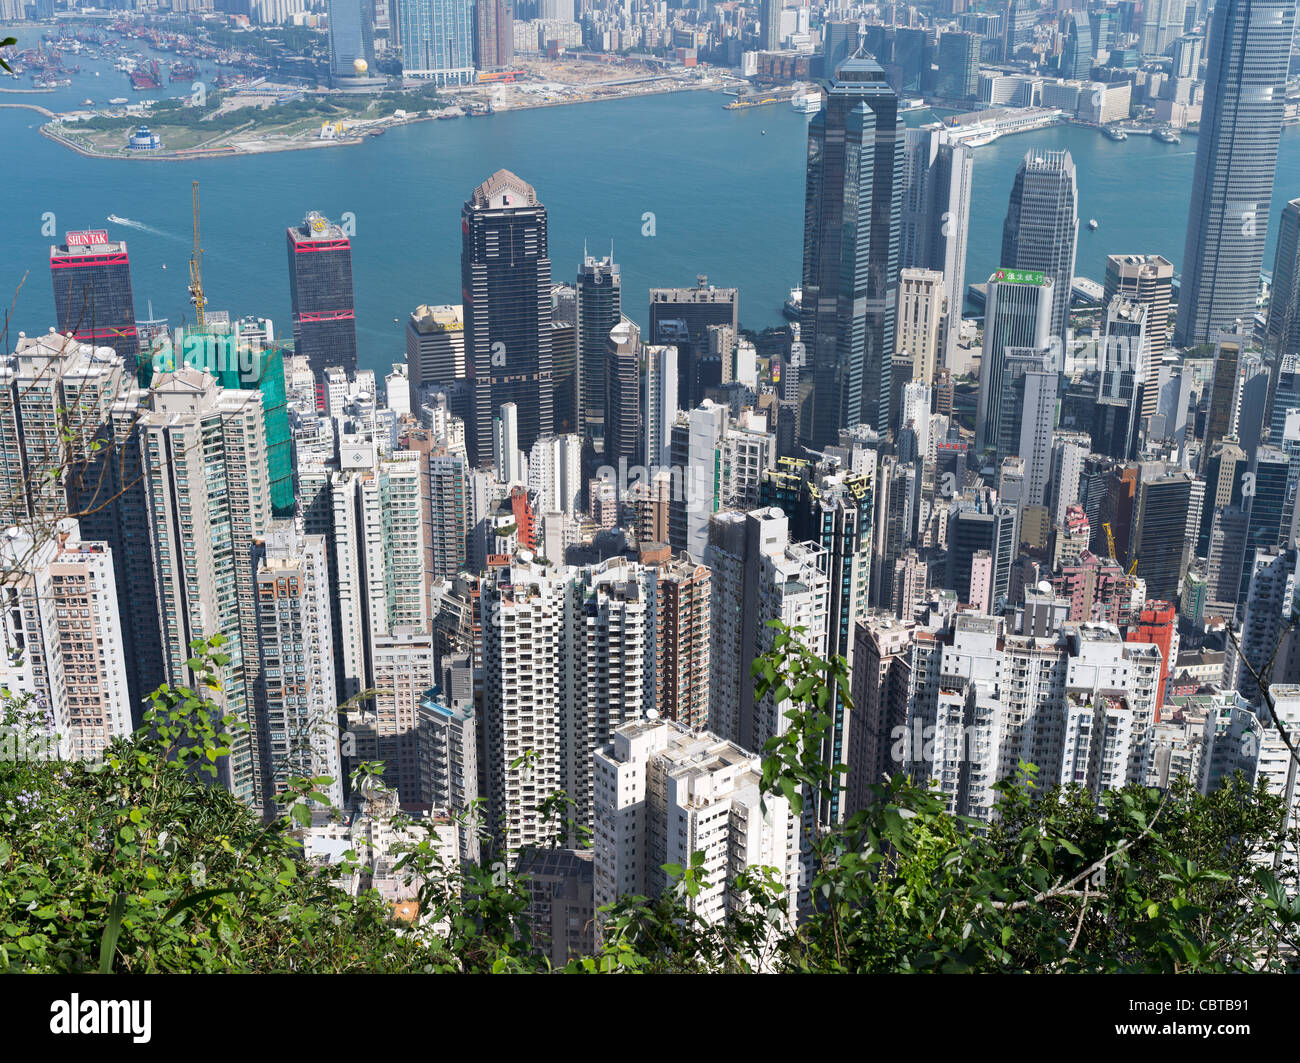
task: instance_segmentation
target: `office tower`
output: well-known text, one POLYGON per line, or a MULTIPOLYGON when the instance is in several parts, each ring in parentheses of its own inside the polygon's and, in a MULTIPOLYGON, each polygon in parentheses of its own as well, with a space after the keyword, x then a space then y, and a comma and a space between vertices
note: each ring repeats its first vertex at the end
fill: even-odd
POLYGON ((1090 80, 1094 52, 1092 26, 1086 13, 1072 12, 1064 17, 1064 43, 1059 66, 1061 77, 1067 79, 1090 80))
POLYGON ((1216 445, 1228 436, 1236 436, 1240 396, 1240 376, 1243 338, 1239 333, 1221 333, 1217 335, 1211 382, 1207 392, 1207 412, 1200 467, 1203 471, 1216 445))
POLYGON ((780 47, 780 25, 783 6, 782 0, 761 0, 760 15, 760 32, 759 41, 761 49, 767 51, 777 51, 780 47))
POLYGON ((802 287, 801 338, 811 359, 814 378, 813 416, 803 430, 806 442, 818 448, 835 441, 840 429, 866 424, 883 433, 890 428, 891 363, 893 358, 902 206, 903 138, 897 95, 886 83, 883 67, 860 53, 844 61, 824 83, 826 106, 809 124, 802 287))
POLYGON ((822 23, 822 72, 832 72, 843 60, 851 56, 858 47, 859 25, 856 21, 842 20, 829 20, 822 23))
POLYGON ((1181 78, 1197 79, 1204 46, 1204 37, 1189 34, 1178 38, 1173 43, 1171 51, 1174 62, 1172 73, 1174 77, 1181 78))
POLYGON ((677 411, 678 361, 677 348, 672 346, 643 346, 641 354, 641 421, 643 436, 641 447, 641 460, 649 468, 669 465, 671 461, 671 433, 677 411))
MULTIPOLYGON (((1031 356, 1023 361, 1024 371, 1015 390, 1021 400, 1020 410, 1021 418, 1017 453, 1025 463, 1025 482, 1021 505, 1039 507, 1046 505, 1051 487, 1053 433, 1056 426, 1056 420, 1059 374, 1049 358, 1031 356)), ((1007 359, 1010 364, 1018 359, 1007 359)))
POLYGON ((1293 412, 1300 408, 1300 354, 1278 355, 1271 382, 1272 392, 1270 399, 1268 427, 1270 440, 1275 444, 1281 443, 1284 447, 1290 445, 1289 440, 1300 439, 1300 422, 1295 422, 1288 432, 1288 423, 1293 412))
POLYGON ((5 726, 9 758, 90 759, 99 758, 114 739, 129 737, 133 727, 122 627, 126 611, 119 608, 113 554, 107 543, 82 540, 77 521, 65 517, 51 523, 49 530, 29 525, 11 527, 0 539, 0 630, 4 652, 0 667, 0 686, 7 694, 5 705, 17 714, 17 727, 5 726))
POLYGON ((1186 0, 1145 0, 1140 45, 1143 55, 1161 55, 1165 53, 1174 39, 1182 36, 1186 0))
POLYGON ((1300 353, 1300 198, 1288 202, 1282 212, 1273 274, 1272 295, 1265 338, 1270 350, 1279 355, 1300 353))
POLYGON ((374 65, 374 44, 373 5, 365 0, 328 0, 330 71, 331 84, 337 84, 343 79, 365 77, 374 65))
POLYGON ((980 38, 976 34, 958 31, 941 33, 938 38, 938 55, 939 79, 937 95, 948 100, 961 100, 974 99, 979 93, 980 38))
POLYGON ((695 732, 707 728, 709 714, 711 611, 711 572, 706 566, 683 559, 676 559, 657 566, 653 571, 656 616, 655 621, 656 699, 654 707, 661 717, 674 721, 695 732))
POLYGON ((604 454, 605 463, 618 467, 620 460, 632 465, 638 463, 643 441, 642 436, 640 378, 641 348, 639 328, 629 319, 624 318, 611 329, 606 339, 605 372, 606 397, 603 406, 607 414, 604 454))
POLYGON ((609 256, 600 260, 587 254, 576 278, 576 334, 581 400, 581 427, 572 429, 596 438, 603 436, 606 422, 606 389, 605 366, 610 330, 621 321, 621 273, 618 265, 609 256))
POLYGON ((1159 465, 1143 464, 1134 501, 1134 521, 1129 556, 1137 561, 1137 576, 1146 581, 1148 599, 1177 601, 1180 582, 1186 570, 1188 559, 1187 525, 1192 502, 1192 476, 1182 471, 1169 472, 1159 465))
POLYGON ((266 800, 269 805, 294 777, 328 777, 330 781, 320 787, 335 808, 343 805, 343 783, 335 684, 334 650, 325 543, 322 536, 301 536, 291 520, 271 523, 264 540, 254 546, 254 557, 261 673, 256 690, 257 722, 265 755, 266 800))
POLYGON ((948 324, 948 311, 943 274, 933 270, 923 269, 902 269, 900 273, 896 352, 910 358, 913 366, 912 379, 927 385, 931 383, 939 366, 948 324))
POLYGON ((745 513, 730 511, 716 514, 709 526, 709 543, 703 560, 712 572, 711 662, 713 680, 710 691, 710 731, 729 736, 745 749, 761 749, 767 739, 787 729, 788 700, 776 703, 770 691, 758 702, 748 671, 754 659, 771 649, 776 632, 766 624, 772 619, 807 628, 801 639, 816 654, 826 653, 828 582, 819 546, 790 541, 789 520, 781 510, 771 507, 745 513))
POLYGON ((302 225, 286 229, 295 354, 307 358, 312 369, 319 377, 327 367, 340 367, 350 375, 357 367, 357 352, 350 239, 339 226, 332 224, 317 211, 307 213, 302 225))
MULTIPOLYGON (((924 269, 942 272, 946 308, 940 340, 942 354, 938 363, 950 367, 959 335, 962 310, 965 298, 965 270, 974 156, 974 150, 951 138, 945 128, 935 126, 904 130, 904 147, 902 223, 899 259, 900 269, 924 269)), ((905 349, 901 343, 896 343, 896 350, 905 349)))
POLYGON ((519 410, 518 443, 526 452, 539 436, 553 432, 551 377, 551 270, 547 247, 547 214, 532 187, 507 170, 500 170, 478 187, 463 207, 461 269, 466 341, 465 346, 471 393, 466 439, 469 462, 476 467, 485 467, 491 456, 491 422, 494 414, 505 402, 515 402, 519 410))
POLYGON ((497 480, 507 486, 522 482, 524 475, 524 463, 518 440, 518 408, 512 401, 502 405, 493 420, 493 463, 497 480))
POLYGON ((440 682, 422 697, 418 708, 416 741, 420 782, 420 803, 445 810, 462 819, 458 827, 460 851, 464 860, 478 861, 480 845, 478 819, 472 810, 479 795, 477 723, 475 671, 470 654, 449 655, 441 661, 440 682))
POLYGON ((1040 151, 1030 150, 1018 167, 1004 224, 1001 260, 1004 269, 1040 271, 1053 281, 1053 294, 1049 334, 1064 344, 1067 333, 1078 234, 1077 189, 1075 165, 1068 151, 1040 151))
POLYGON ((649 295, 649 342, 655 345, 677 346, 678 370, 678 402, 681 409, 692 409, 704 400, 706 389, 721 384, 721 362, 710 358, 709 326, 726 324, 735 332, 739 327, 737 289, 710 286, 706 275, 699 275, 694 288, 651 288, 649 295))
POLYGON ((1109 306, 1115 296, 1120 294, 1146 307, 1145 341, 1142 352, 1142 379, 1146 382, 1143 390, 1140 423, 1145 424, 1157 413, 1159 394, 1155 380, 1168 344, 1169 326, 1169 310, 1172 294, 1173 264, 1161 256, 1152 254, 1107 256, 1102 306, 1109 306))
POLYGON ((1088 17, 1091 29, 1094 54, 1107 58, 1115 41, 1117 33, 1117 21, 1115 12, 1099 10, 1089 12, 1088 17))
POLYGON ((413 392, 417 395, 430 386, 450 387, 458 381, 467 379, 463 311, 460 305, 421 306, 411 312, 406 329, 406 362, 413 392))
POLYGON ((721 472, 715 460, 726 432, 726 408, 706 400, 695 409, 679 413, 670 433, 670 465, 675 479, 670 507, 670 545, 675 552, 686 551, 692 559, 701 560, 709 538, 709 519, 720 507, 722 491, 721 472))
POLYGON ((1294 546, 1285 550, 1262 553, 1251 559, 1249 588, 1245 603, 1244 617, 1238 638, 1240 649, 1238 659, 1227 662, 1227 677, 1240 695, 1258 705, 1263 699, 1256 675, 1265 683, 1300 683, 1300 632, 1293 623, 1300 605, 1300 554, 1294 546))
POLYGON ((1146 307, 1117 295, 1105 308, 1104 329, 1098 368, 1098 387, 1092 432, 1094 450, 1121 461, 1137 458, 1139 437, 1145 431, 1141 416, 1145 386, 1143 352, 1146 346, 1146 307))
POLYGON ((760 867, 775 868, 783 889, 779 899, 783 915, 793 922, 800 892, 800 822, 784 797, 764 794, 760 757, 709 732, 696 733, 666 720, 634 721, 612 730, 611 743, 595 755, 596 799, 594 874, 594 903, 598 909, 630 894, 656 898, 671 884, 663 866, 676 862, 689 867, 695 854, 702 854, 703 889, 683 900, 695 917, 709 924, 722 924, 742 900, 731 885, 739 874, 760 867))
POLYGON ((474 0, 406 0, 398 6, 403 77, 430 81, 439 86, 474 82, 473 28, 474 0))
POLYGON ((1247 565, 1251 564, 1256 550, 1273 551, 1291 546, 1292 532, 1292 520, 1295 508, 1295 488, 1298 470, 1294 459, 1280 447, 1265 445, 1257 449, 1250 471, 1253 475, 1249 482, 1249 527, 1245 555, 1247 565))
POLYGON ((1054 525, 1058 525, 1062 522, 1066 508, 1070 505, 1083 500, 1081 487, 1083 467, 1086 457, 1091 451, 1091 439, 1087 433, 1060 431, 1053 434, 1051 464, 1053 484, 1050 494, 1051 502, 1051 518, 1054 525))
POLYGON ((383 763, 383 783, 396 791, 404 804, 420 801, 422 779, 418 745, 421 704, 426 694, 436 683, 433 638, 422 627, 396 626, 388 633, 374 636, 367 645, 368 667, 373 679, 372 693, 348 709, 346 721, 348 734, 355 754, 347 759, 349 767, 367 761, 383 763))
POLYGON ((513 21, 512 6, 508 0, 474 0, 474 32, 476 65, 481 72, 504 69, 513 60, 513 21))
POLYGON ((231 659, 221 671, 222 689, 212 695, 224 711, 250 727, 230 732, 231 753, 220 765, 222 782, 240 801, 264 811, 273 796, 265 776, 266 753, 255 717, 255 697, 261 669, 253 556, 254 543, 265 536, 272 515, 260 392, 224 392, 207 373, 185 369, 158 378, 139 421, 147 513, 160 617, 165 680, 172 685, 194 686, 189 664, 192 640, 222 634, 227 640, 220 650, 231 659))
POLYGON ((128 372, 134 372, 139 347, 126 241, 110 241, 105 230, 67 231, 64 244, 50 247, 50 265, 58 333, 98 346, 110 346, 121 356, 128 372))
POLYGON ((1047 351, 1052 334, 1051 325, 1055 304, 1055 286, 1050 276, 1042 272, 1003 268, 990 277, 987 289, 986 320, 976 416, 976 452, 997 447, 1004 434, 1018 429, 1019 424, 1004 426, 1002 392, 1006 376, 1008 350, 1014 348, 1047 351))
POLYGON ((991 565, 990 600, 995 604, 1010 593, 1011 569, 1018 549, 1017 514, 1015 505, 993 501, 984 495, 972 502, 960 499, 948 519, 949 544, 947 585, 963 600, 972 584, 972 560, 978 551, 987 551, 991 565))
POLYGON ((1217 443, 1209 456, 1204 477, 1206 487, 1205 502, 1196 543, 1196 556, 1202 557, 1207 556, 1212 525, 1216 510, 1240 504, 1242 498, 1243 476, 1247 467, 1247 455, 1233 439, 1229 438, 1217 443))
POLYGON ((1216 4, 1209 33, 1208 63, 1182 271, 1175 344, 1184 348, 1213 341, 1215 330, 1229 328, 1238 318, 1249 328, 1254 315, 1282 127, 1286 78, 1296 5, 1289 0, 1232 0, 1216 4))

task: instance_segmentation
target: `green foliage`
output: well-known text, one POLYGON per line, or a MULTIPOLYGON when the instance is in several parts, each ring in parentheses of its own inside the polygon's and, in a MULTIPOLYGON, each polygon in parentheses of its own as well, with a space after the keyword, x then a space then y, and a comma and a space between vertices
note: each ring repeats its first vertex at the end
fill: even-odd
MULTIPOLYGON (((1165 793, 1134 786, 1097 800, 1078 788, 1037 789, 1032 765, 998 786, 997 814, 991 826, 952 816, 938 793, 898 776, 873 788, 873 801, 842 825, 809 837, 804 911, 796 925, 782 872, 754 867, 724 885, 707 882, 703 852, 663 868, 668 886, 658 897, 626 896, 600 913, 600 947, 565 964, 564 972, 1195 972, 1280 970, 1295 966, 1300 907, 1282 885, 1295 870, 1270 866, 1281 824, 1280 800, 1238 778, 1207 798, 1181 783, 1165 793), (702 918, 696 904, 718 884, 726 888, 730 917, 720 925, 702 918)), ((322 811, 326 778, 292 779, 276 800, 284 815, 263 823, 214 782, 242 726, 214 701, 227 660, 220 637, 193 646, 194 688, 164 686, 153 693, 143 729, 111 747, 101 764, 5 760, 0 771, 0 970, 77 972, 298 971, 550 972, 528 926, 529 879, 495 852, 479 865, 447 866, 433 833, 402 818, 398 871, 419 890, 420 922, 399 924, 375 893, 343 888, 363 863, 353 851, 329 870, 305 862, 293 831, 322 811)), ((832 688, 849 702, 843 661, 819 659, 804 646, 799 630, 776 626, 771 650, 755 664, 758 696, 789 704, 785 730, 764 747, 763 788, 799 808, 840 788, 843 765, 828 765, 822 755, 832 688)), ((542 804, 556 844, 590 843, 562 792, 542 804)), ((356 789, 382 789, 382 766, 363 763, 353 775, 356 789)), ((23 701, 4 702, 6 725, 25 721, 23 701)), ((477 830, 480 808, 465 813, 477 830)), ((529 755, 510 767, 529 770, 529 755)))

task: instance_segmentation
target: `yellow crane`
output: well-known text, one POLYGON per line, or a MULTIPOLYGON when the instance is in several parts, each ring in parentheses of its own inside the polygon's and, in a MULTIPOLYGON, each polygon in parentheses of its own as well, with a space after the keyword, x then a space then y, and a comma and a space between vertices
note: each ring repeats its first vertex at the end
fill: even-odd
POLYGON ((200 244, 199 184, 196 179, 192 185, 193 209, 193 251, 189 261, 190 279, 189 289, 191 301, 195 308, 197 329, 203 330, 205 326, 205 299, 202 286, 201 271, 202 250, 200 244))
POLYGON ((1103 523, 1103 528, 1106 534, 1109 553, 1110 557, 1114 560, 1118 560, 1111 523, 1103 523))

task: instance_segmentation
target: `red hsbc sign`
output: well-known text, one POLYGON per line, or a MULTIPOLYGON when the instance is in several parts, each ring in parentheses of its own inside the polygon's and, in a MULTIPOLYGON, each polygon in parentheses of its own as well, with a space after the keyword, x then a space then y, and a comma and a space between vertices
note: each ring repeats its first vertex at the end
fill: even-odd
POLYGON ((106 230, 85 230, 83 231, 71 231, 66 234, 66 245, 70 247, 75 246, 88 246, 108 243, 108 235, 106 230))

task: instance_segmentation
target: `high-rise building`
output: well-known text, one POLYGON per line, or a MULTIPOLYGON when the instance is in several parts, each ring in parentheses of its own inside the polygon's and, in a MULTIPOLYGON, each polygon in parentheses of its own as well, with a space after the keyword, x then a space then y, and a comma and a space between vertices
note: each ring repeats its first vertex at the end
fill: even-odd
MULTIPOLYGON (((1271 300, 1264 341, 1275 358, 1270 388, 1270 408, 1275 425, 1277 405, 1275 398, 1286 355, 1300 354, 1300 197, 1288 202, 1281 214, 1271 293, 1271 300)), ((1274 431, 1275 438, 1281 434, 1274 431)))
POLYGON ((638 462, 643 442, 642 436, 640 379, 641 357, 640 331, 633 321, 624 318, 611 329, 607 335, 604 378, 607 393, 603 405, 607 417, 604 452, 606 462, 618 468, 620 459, 631 465, 638 462))
POLYGON ((1054 282, 1049 334, 1064 344, 1068 325, 1078 230, 1078 198, 1075 165, 1068 151, 1042 151, 1030 150, 1018 167, 1004 224, 1001 261, 1005 269, 1040 271, 1054 282))
POLYGON ((272 515, 260 392, 222 391, 210 375, 186 368, 157 379, 139 421, 148 524, 161 627, 165 679, 173 685, 193 686, 191 641, 220 634, 227 640, 221 650, 230 660, 222 671, 222 689, 213 695, 224 710, 249 726, 230 733, 231 754, 220 765, 222 782, 240 800, 257 809, 267 809, 274 796, 265 774, 266 752, 255 717, 255 699, 260 679, 259 627, 253 555, 254 544, 265 537, 272 515))
POLYGON ((938 38, 938 82, 937 95, 948 100, 965 100, 977 98, 979 92, 980 39, 976 34, 962 31, 942 32, 938 38))
POLYGON ((677 411, 678 361, 677 348, 672 346, 643 346, 641 355, 640 386, 642 432, 641 460, 647 468, 670 465, 671 460, 671 434, 677 411))
POLYGON ((1105 308, 1104 329, 1098 367, 1098 387, 1092 432, 1094 451, 1122 461, 1136 459, 1140 434, 1144 426, 1141 418, 1145 383, 1143 353, 1146 347, 1147 307, 1118 294, 1105 308))
POLYGON ((134 372, 139 345, 132 291, 129 258, 125 241, 109 241, 107 232, 101 229, 66 232, 64 244, 50 247, 50 260, 57 332, 97 346, 110 346, 121 356, 129 372, 134 372))
POLYGON ((478 860, 480 844, 478 825, 472 810, 479 794, 476 689, 475 671, 470 654, 449 655, 441 663, 442 681, 422 698, 419 706, 416 741, 420 775, 420 802, 461 816, 459 830, 462 859, 478 860))
POLYGON ((1207 461, 1205 476, 1206 491, 1202 517, 1196 541, 1196 556, 1201 557, 1207 556, 1215 512, 1220 509, 1241 503, 1244 476, 1247 466, 1247 456, 1234 439, 1228 438, 1217 442, 1207 461))
POLYGON ((1200 467, 1204 471, 1216 445, 1229 436, 1235 436, 1240 402, 1240 375, 1243 350, 1243 337, 1238 333, 1217 333, 1211 382, 1207 392, 1207 412, 1200 467))
POLYGON ((374 65, 374 46, 373 3, 366 0, 328 0, 330 69, 330 82, 336 85, 346 79, 367 77, 374 65))
POLYGON ((779 50, 781 37, 781 14, 783 7, 783 0, 760 0, 760 33, 759 42, 762 50, 769 51, 779 50))
POLYGON ((1300 552, 1293 547, 1281 551, 1263 552, 1252 558, 1248 593, 1245 603, 1244 617, 1238 640, 1241 649, 1236 660, 1227 661, 1227 678, 1242 696, 1257 704, 1264 700, 1256 676, 1265 683, 1300 682, 1300 632, 1294 620, 1300 608, 1300 552))
POLYGON ((509 0, 474 0, 474 27, 475 61, 479 71, 503 70, 513 59, 513 17, 512 6, 509 0))
POLYGON ((64 517, 45 527, 13 525, 0 540, 0 632, 4 651, 0 666, 0 688, 6 695, 6 706, 18 713, 19 727, 5 729, 13 757, 40 759, 92 759, 101 756, 113 739, 129 737, 133 727, 122 626, 127 618, 118 601, 113 554, 107 543, 82 540, 77 521, 64 517), (30 748, 11 749, 17 731, 17 740, 30 748))
POLYGON ((256 717, 265 757, 266 799, 269 806, 292 777, 326 777, 331 781, 321 786, 336 808, 343 804, 343 784, 335 684, 334 650, 325 543, 323 537, 299 535, 292 521, 273 521, 264 540, 255 546, 254 553, 261 674, 256 691, 256 717))
POLYGON ((581 440, 577 435, 540 436, 530 452, 528 462, 529 490, 537 493, 539 510, 542 514, 557 512, 572 518, 577 514, 579 498, 582 490, 581 473, 581 440))
POLYGON ((711 356, 709 328, 715 325, 727 325, 735 333, 738 329, 738 289, 709 286, 707 275, 699 275, 694 288, 651 288, 649 295, 649 344, 677 346, 678 387, 677 393, 679 407, 688 411, 705 399, 706 389, 718 386, 722 381, 722 366, 720 361, 711 356))
POLYGON ((437 86, 474 82, 474 38, 473 34, 474 0, 405 0, 398 7, 403 77, 430 81, 437 86))
POLYGON ((946 308, 940 340, 941 348, 940 365, 951 366, 958 337, 965 296, 965 270, 973 170, 974 150, 956 140, 941 126, 905 129, 902 224, 899 260, 900 269, 926 269, 942 273, 946 308))
POLYGON ((1189 561, 1188 527, 1192 501, 1192 476, 1184 471, 1168 471, 1158 464, 1141 466, 1134 504, 1134 521, 1129 555, 1137 560, 1137 576, 1146 581, 1148 599, 1178 601, 1179 586, 1189 561))
POLYGON ((1169 309, 1172 297, 1173 264, 1161 256, 1152 254, 1130 254, 1107 256, 1102 305, 1109 306, 1116 295, 1120 294, 1146 307, 1144 345, 1141 354, 1144 386, 1140 421, 1145 424, 1157 412, 1159 395, 1155 380, 1168 344, 1169 328, 1169 309))
POLYGON ((316 211, 307 213, 302 225, 287 228, 287 246, 295 354, 307 358, 312 370, 319 377, 328 367, 340 367, 350 375, 357 367, 357 351, 350 239, 342 230, 316 211))
POLYGON ((677 722, 693 731, 701 731, 708 726, 711 677, 710 652, 711 613, 711 573, 707 567, 684 559, 675 559, 654 568, 655 606, 656 709, 661 717, 677 722))
POLYGON ((731 742, 663 720, 631 721, 612 730, 609 744, 595 753, 594 903, 598 909, 630 894, 656 898, 671 884, 663 867, 675 862, 688 867, 696 854, 702 855, 701 875, 706 885, 684 902, 696 917, 709 924, 721 924, 742 900, 731 886, 738 875, 757 867, 775 868, 782 886, 781 903, 786 919, 794 920, 800 891, 800 822, 785 797, 764 794, 760 758, 731 742))
MULTIPOLYGON (((983 356, 981 362, 976 421, 976 452, 999 448, 999 441, 1019 428, 1018 422, 1004 427, 1003 416, 1007 405, 1001 396, 1007 379, 1008 351, 1015 349, 1027 349, 1044 353, 1049 350, 1055 287, 1052 278, 1044 272, 1004 268, 991 275, 988 282, 983 356)), ((1010 448, 1000 454, 1015 453, 1010 448)))
POLYGON ((1187 0, 1145 0, 1140 45, 1142 55, 1163 55, 1175 39, 1183 35, 1184 14, 1187 0))
POLYGON ((1060 73, 1063 78, 1075 80, 1089 80, 1091 76, 1092 64, 1094 52, 1092 26, 1086 13, 1080 12, 1073 12, 1064 16, 1064 42, 1060 60, 1060 73))
POLYGON ((466 379, 465 344, 463 309, 460 305, 422 306, 411 312, 406 331, 406 362, 413 392, 418 395, 422 389, 432 386, 450 387, 458 381, 466 379))
POLYGON ((672 474, 675 479, 671 496, 669 542, 674 552, 686 551, 693 560, 701 560, 709 538, 709 518, 720 508, 723 488, 722 477, 714 456, 720 451, 727 427, 726 408, 706 400, 688 412, 680 412, 672 428, 669 439, 672 474))
POLYGON ((904 355, 912 361, 912 379, 927 385, 931 384, 940 365, 949 319, 943 274, 932 269, 904 269, 900 270, 896 350, 900 357, 904 355))
POLYGON ((515 402, 519 410, 518 443, 527 452, 539 436, 553 432, 551 377, 551 269, 547 246, 547 214, 532 187, 507 170, 499 170, 476 189, 461 211, 463 236, 461 266, 466 341, 465 347, 471 394, 466 441, 471 466, 484 467, 491 458, 491 426, 494 413, 506 402, 515 402))
POLYGON ((586 254, 578 273, 576 285, 576 331, 581 403, 581 427, 575 430, 597 437, 603 436, 606 419, 606 390, 605 365, 610 330, 621 320, 621 274, 618 264, 610 257, 600 259, 586 254))
POLYGON ((802 427, 806 443, 819 448, 836 441, 840 429, 865 424, 884 434, 889 428, 901 227, 904 142, 897 95, 887 84, 883 67, 860 52, 844 62, 823 83, 827 103, 809 124, 802 284, 801 337, 813 367, 814 387, 812 422, 802 427))
POLYGON ((1290 0, 1227 0, 1214 6, 1208 44, 1208 63, 1185 248, 1174 342, 1184 348, 1213 341, 1216 330, 1230 328, 1239 318, 1249 330, 1254 317, 1283 120, 1285 88, 1296 7, 1290 0))

